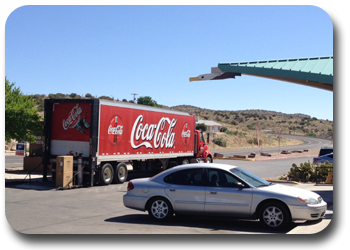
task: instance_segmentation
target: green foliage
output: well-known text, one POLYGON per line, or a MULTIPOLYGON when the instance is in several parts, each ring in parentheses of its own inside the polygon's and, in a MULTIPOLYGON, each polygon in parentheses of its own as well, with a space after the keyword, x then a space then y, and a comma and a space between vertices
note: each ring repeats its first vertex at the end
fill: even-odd
POLYGON ((35 142, 35 136, 31 133, 39 133, 43 130, 38 122, 42 119, 38 114, 38 110, 34 108, 36 104, 32 97, 27 95, 23 95, 19 87, 15 87, 13 82, 11 84, 5 76, 5 140, 9 142, 12 138, 18 141, 24 140, 30 142, 35 142))
POLYGON ((230 122, 232 123, 230 124, 234 125, 238 125, 238 123, 234 120, 230 122))
POLYGON ((236 131, 232 131, 228 130, 224 132, 229 135, 237 135, 238 133, 237 129, 236 131))
POLYGON ((225 147, 226 147, 227 143, 227 141, 222 138, 214 138, 213 143, 214 143, 220 146, 225 147))
POLYGON ((315 137, 317 135, 313 132, 310 132, 305 134, 306 136, 310 136, 315 137))
POLYGON ((252 126, 254 125, 248 124, 247 127, 249 130, 253 130, 256 129, 252 126))
POLYGON ((151 100, 153 99, 149 96, 145 96, 143 97, 139 97, 137 100, 137 104, 148 105, 146 106, 160 107, 155 100, 151 100))
POLYGON ((326 162, 318 165, 310 163, 310 161, 304 163, 300 163, 300 164, 299 168, 296 164, 292 164, 292 167, 286 176, 291 180, 305 182, 316 182, 317 174, 316 170, 316 166, 321 167, 326 167, 324 168, 320 168, 318 175, 320 179, 320 181, 325 181, 328 175, 328 172, 332 172, 333 170, 333 164, 326 162))
POLYGON ((204 123, 200 123, 196 125, 196 130, 207 131, 207 127, 204 123))
MULTIPOLYGON (((258 145, 258 141, 257 138, 250 138, 248 139, 247 140, 247 141, 249 144, 258 145)), ((259 139, 259 145, 262 145, 262 141, 263 140, 259 139)))
POLYGON ((220 132, 224 132, 228 131, 227 127, 221 127, 220 130, 220 132))

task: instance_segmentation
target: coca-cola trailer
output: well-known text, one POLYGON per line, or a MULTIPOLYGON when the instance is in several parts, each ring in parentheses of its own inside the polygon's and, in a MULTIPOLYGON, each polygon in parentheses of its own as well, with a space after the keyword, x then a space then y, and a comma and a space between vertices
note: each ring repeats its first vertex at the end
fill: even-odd
POLYGON ((44 112, 43 179, 47 180, 47 171, 50 163, 52 167, 52 179, 55 180, 56 172, 56 156, 73 155, 73 168, 75 175, 79 174, 79 185, 92 186, 96 184, 107 185, 111 183, 122 183, 127 180, 128 169, 139 170, 152 170, 156 169, 163 170, 169 167, 171 162, 177 164, 186 164, 199 161, 212 162, 212 155, 208 148, 201 131, 195 130, 195 115, 187 113, 128 103, 94 99, 46 99, 44 112))

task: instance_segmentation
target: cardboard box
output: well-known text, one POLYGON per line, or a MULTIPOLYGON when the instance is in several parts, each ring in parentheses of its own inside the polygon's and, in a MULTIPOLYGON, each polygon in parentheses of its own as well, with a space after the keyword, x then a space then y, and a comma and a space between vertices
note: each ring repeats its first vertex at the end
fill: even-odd
POLYGON ((66 173, 56 173, 56 187, 61 187, 65 188, 72 187, 73 183, 73 179, 72 181, 73 176, 72 174, 66 173))
POLYGON ((57 156, 56 161, 56 173, 60 172, 62 173, 69 172, 73 172, 73 156, 57 156))
POLYGON ((56 187, 61 187, 65 188, 70 187, 73 185, 72 177, 73 179, 73 156, 58 156, 56 159, 56 187))

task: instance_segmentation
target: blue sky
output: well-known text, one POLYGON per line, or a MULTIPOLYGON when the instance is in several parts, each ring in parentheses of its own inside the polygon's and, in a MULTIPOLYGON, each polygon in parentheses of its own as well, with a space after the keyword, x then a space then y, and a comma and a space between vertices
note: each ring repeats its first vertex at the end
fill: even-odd
POLYGON ((218 63, 308 57, 333 56, 333 24, 328 14, 320 8, 312 6, 26 6, 15 9, 7 18, 5 29, 5 74, 10 82, 14 82, 26 94, 75 93, 82 95, 89 93, 95 96, 105 95, 120 99, 133 100, 132 92, 142 96, 150 96, 160 104, 170 106, 186 104, 208 109, 223 110, 263 109, 287 113, 301 113, 322 119, 333 120, 333 92, 318 89, 290 83, 247 76, 217 81, 189 82, 189 77, 210 72, 211 67, 216 67, 218 63))

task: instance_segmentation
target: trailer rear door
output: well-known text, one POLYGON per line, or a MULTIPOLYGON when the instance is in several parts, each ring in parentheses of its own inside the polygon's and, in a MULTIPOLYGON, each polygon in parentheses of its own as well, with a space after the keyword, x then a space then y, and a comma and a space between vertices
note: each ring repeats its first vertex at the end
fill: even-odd
POLYGON ((53 104, 52 109, 52 122, 50 155, 63 155, 72 154, 77 155, 82 154, 83 157, 89 157, 90 141, 91 117, 91 103, 69 102, 58 102, 53 104))

